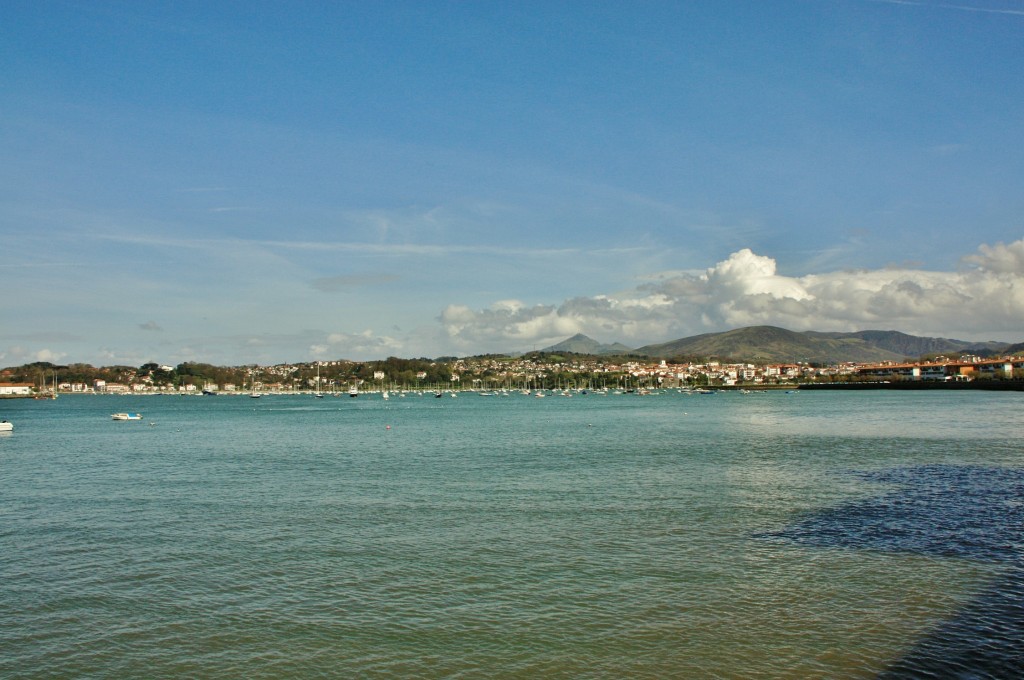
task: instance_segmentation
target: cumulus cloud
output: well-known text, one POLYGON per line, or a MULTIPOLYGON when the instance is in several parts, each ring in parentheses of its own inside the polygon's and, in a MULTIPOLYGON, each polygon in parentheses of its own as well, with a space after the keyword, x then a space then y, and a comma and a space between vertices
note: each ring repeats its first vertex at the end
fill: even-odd
POLYGON ((154 321, 151 320, 144 323, 139 324, 139 329, 147 331, 154 331, 158 332, 163 331, 163 328, 154 321))
POLYGON ((527 306, 517 300, 507 300, 496 303, 487 309, 478 311, 459 305, 450 305, 442 311, 440 320, 449 340, 464 349, 470 347, 493 348, 500 342, 510 343, 514 346, 526 346, 539 339, 570 335, 577 332, 575 321, 552 306, 542 305, 527 306))
POLYGON ((977 254, 964 257, 965 262, 976 265, 979 270, 998 274, 1015 275, 1020 276, 1024 269, 1024 239, 1006 245, 999 243, 994 246, 984 244, 979 247, 977 254))
POLYGON ((1024 334, 1024 239, 1008 244, 982 245, 976 253, 963 257, 963 269, 952 272, 923 270, 907 266, 874 270, 838 271, 791 276, 779 275, 775 259, 743 249, 702 272, 676 272, 627 291, 569 299, 556 306, 505 300, 480 311, 452 304, 441 313, 440 321, 451 342, 461 348, 494 351, 521 349, 557 342, 579 331, 605 342, 616 341, 637 345, 752 325, 775 325, 797 330, 849 331, 872 329, 897 329, 908 333, 982 339, 1024 334))

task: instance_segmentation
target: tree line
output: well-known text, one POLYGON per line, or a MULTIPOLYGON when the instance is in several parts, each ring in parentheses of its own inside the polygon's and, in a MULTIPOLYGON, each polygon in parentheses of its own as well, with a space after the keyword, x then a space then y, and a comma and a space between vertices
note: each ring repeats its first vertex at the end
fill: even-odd
MULTIPOLYGON (((99 367, 80 363, 60 365, 49 362, 35 362, 2 370, 0 379, 6 382, 27 383, 47 388, 54 383, 92 385, 99 381, 115 384, 130 384, 142 382, 159 387, 177 388, 192 385, 199 389, 209 385, 250 385, 254 381, 265 384, 281 383, 289 388, 304 389, 315 386, 318 372, 317 362, 280 366, 266 366, 250 365, 227 367, 197 362, 183 362, 172 368, 150 362, 138 367, 119 365, 99 367)), ((390 357, 384 360, 367 362, 322 362, 319 367, 320 386, 343 385, 355 382, 371 383, 380 382, 390 385, 440 384, 451 380, 452 369, 450 364, 426 359, 404 359, 390 357), (383 381, 373 377, 381 371, 384 375, 383 381), (422 373, 427 375, 422 378, 416 377, 422 373)))

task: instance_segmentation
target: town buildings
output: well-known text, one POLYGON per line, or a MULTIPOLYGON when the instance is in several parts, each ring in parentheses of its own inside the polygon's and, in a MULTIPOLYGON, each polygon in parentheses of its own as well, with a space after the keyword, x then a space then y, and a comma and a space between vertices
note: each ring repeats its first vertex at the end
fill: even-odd
MULTIPOLYGON (((890 362, 870 364, 846 363, 822 366, 805 363, 781 363, 761 364, 709 361, 702 363, 670 363, 664 360, 605 358, 586 355, 555 355, 543 353, 518 357, 495 356, 458 359, 431 363, 431 378, 422 370, 395 375, 376 365, 384 362, 366 362, 365 367, 373 365, 370 389, 454 389, 650 389, 695 386, 758 386, 787 385, 805 382, 830 382, 956 381, 1024 379, 1024 356, 994 358, 962 357, 921 362, 890 362)), ((262 392, 302 392, 314 384, 308 376, 311 364, 245 367, 245 384, 207 379, 158 383, 147 374, 124 375, 116 382, 97 379, 91 383, 65 382, 58 384, 59 393, 125 394, 130 393, 220 394, 245 393, 255 383, 262 392)), ((333 389, 349 384, 366 386, 368 382, 354 374, 365 366, 355 362, 321 362, 322 368, 336 367, 339 372, 314 387, 333 389)), ((0 382, 0 397, 33 396, 37 388, 30 383, 0 382)))

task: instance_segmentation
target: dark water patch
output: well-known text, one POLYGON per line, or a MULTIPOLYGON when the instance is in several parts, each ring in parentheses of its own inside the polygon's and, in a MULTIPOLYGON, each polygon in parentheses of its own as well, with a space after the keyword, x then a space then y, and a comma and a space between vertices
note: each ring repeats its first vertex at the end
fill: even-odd
POLYGON ((1024 677, 1024 568, 1016 566, 958 612, 957 616, 941 625, 917 645, 911 652, 880 675, 881 680, 894 680, 900 678, 938 678, 1003 679, 1024 677))
POLYGON ((1024 557, 1024 470, 1015 468, 943 465, 927 465, 861 473, 866 481, 896 486, 893 490, 880 496, 816 512, 781 530, 762 536, 781 538, 803 545, 900 552, 942 557, 959 557, 990 562, 1021 561, 1024 557))
POLYGON ((991 563, 1008 563, 1008 570, 950 619, 942 623, 879 677, 889 680, 897 678, 1024 678, 1024 470, 1015 468, 944 465, 924 465, 857 474, 867 481, 893 486, 892 490, 879 496, 814 513, 777 532, 762 534, 762 538, 784 539, 801 545, 917 554, 934 557, 964 558, 991 563))

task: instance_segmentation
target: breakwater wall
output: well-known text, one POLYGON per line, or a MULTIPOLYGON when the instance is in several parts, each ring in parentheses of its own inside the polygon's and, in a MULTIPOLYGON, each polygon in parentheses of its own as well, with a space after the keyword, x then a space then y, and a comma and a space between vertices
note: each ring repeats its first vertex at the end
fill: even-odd
POLYGON ((803 390, 876 390, 880 389, 891 390, 980 390, 1003 391, 1024 391, 1024 381, 1018 380, 979 380, 955 382, 951 381, 904 381, 877 382, 817 383, 800 384, 798 389, 803 390))

